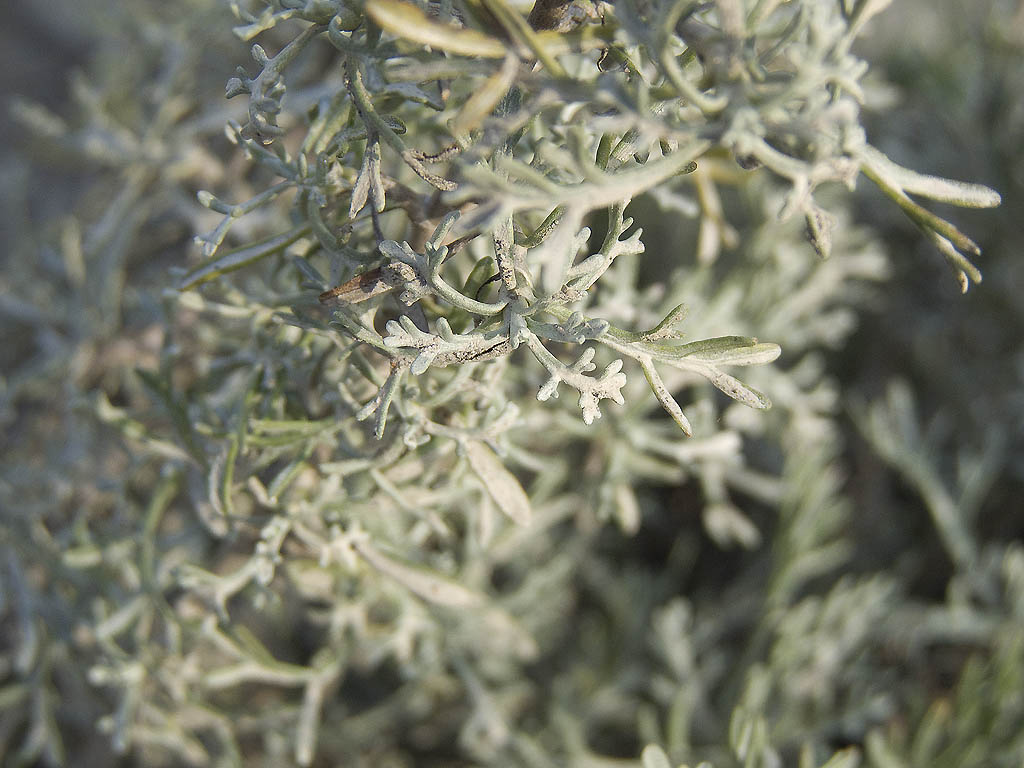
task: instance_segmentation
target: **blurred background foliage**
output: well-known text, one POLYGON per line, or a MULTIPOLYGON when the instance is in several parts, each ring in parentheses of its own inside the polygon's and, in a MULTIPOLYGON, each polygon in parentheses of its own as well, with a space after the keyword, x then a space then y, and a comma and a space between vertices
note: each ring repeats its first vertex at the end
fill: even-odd
MULTIPOLYGON (((699 406, 694 425, 723 419, 742 433, 749 471, 729 500, 707 473, 633 484, 639 517, 604 527, 577 513, 576 532, 533 547, 534 563, 507 566, 507 580, 536 582, 516 593, 541 645, 541 655, 522 667, 488 671, 491 695, 459 659, 419 669, 366 664, 329 695, 315 755, 295 748, 301 701, 272 708, 278 689, 254 684, 196 700, 184 684, 195 661, 160 614, 170 608, 198 622, 214 608, 158 581, 186 561, 223 573, 245 561, 252 542, 211 536, 178 490, 196 481, 175 468, 192 447, 181 393, 138 374, 172 364, 171 380, 194 383, 223 349, 246 343, 239 328, 204 324, 170 310, 171 270, 195 259, 192 238, 216 220, 194 202, 197 189, 229 189, 240 200, 269 181, 223 138, 222 125, 246 107, 223 99, 225 81, 248 57, 227 7, 203 0, 49 2, 4 5, 0 32, 2 273, 0 283, 0 758, 5 765, 443 765, 638 765, 644 744, 659 743, 675 762, 709 760, 715 765, 817 765, 829 758, 878 766, 1021 766, 1024 756, 1024 291, 1020 228, 1024 206, 1024 5, 1010 0, 899 0, 873 25, 856 50, 873 65, 864 118, 870 140, 907 168, 989 184, 1004 196, 996 211, 940 211, 979 239, 985 281, 963 296, 919 234, 887 200, 863 182, 843 218, 841 253, 825 263, 780 256, 778 243, 800 243, 800 229, 774 222, 780 194, 764 181, 724 195, 725 216, 743 243, 713 266, 739 293, 723 297, 706 288, 709 274, 694 271, 691 317, 727 315, 748 331, 783 343, 778 370, 751 379, 778 403, 768 414, 699 406), (803 309, 771 289, 773 269, 805 287, 803 309)), ((315 630, 294 604, 253 600, 232 613, 290 666, 317 665, 315 630)), ((697 223, 670 213, 674 201, 653 195, 629 209, 644 227, 650 259, 698 242, 697 223)), ((674 449, 652 427, 651 451, 697 464, 722 446, 673 438, 674 449)), ((326 60, 306 60, 295 100, 313 99, 326 60)), ((617 421, 610 415, 588 435, 556 419, 577 440, 610 445, 617 421)), ((252 342, 261 355, 279 347, 270 333, 252 342)), ((223 653, 227 640, 206 624, 207 641, 223 653)), ((653 748, 643 755, 647 768, 661 765, 653 748)))

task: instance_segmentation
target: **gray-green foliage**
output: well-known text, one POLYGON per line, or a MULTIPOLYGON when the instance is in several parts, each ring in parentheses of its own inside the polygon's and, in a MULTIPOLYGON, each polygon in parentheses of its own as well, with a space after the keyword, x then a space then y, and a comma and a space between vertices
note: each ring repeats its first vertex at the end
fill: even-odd
MULTIPOLYGON (((537 3, 558 21, 499 0, 413 4, 396 0, 230 3, 236 19, 198 0, 178 8, 139 2, 120 30, 108 18, 96 26, 107 43, 65 116, 19 101, 19 117, 91 192, 39 231, 24 233, 2 307, 12 326, 35 334, 4 380, 3 556, 0 751, 13 764, 101 764, 125 753, 135 765, 389 765, 602 766, 627 757, 648 768, 708 760, 715 765, 1019 765, 1024 550, 979 532, 979 512, 1008 459, 1002 432, 959 446, 955 479, 942 432, 921 433, 910 394, 895 384, 886 402, 856 402, 850 412, 874 450, 922 500, 951 563, 945 599, 922 599, 905 573, 858 552, 858 496, 844 475, 844 391, 826 369, 894 267, 877 233, 853 222, 846 190, 863 174, 902 210, 950 262, 963 288, 978 279, 976 243, 909 196, 981 208, 1000 200, 992 190, 907 171, 868 144, 859 111, 877 86, 850 47, 885 1, 537 3), (976 651, 956 683, 929 689, 914 666, 941 650, 976 651), (261 41, 227 84, 227 106, 210 89, 228 77, 241 39, 261 41), (201 258, 168 278, 196 232, 201 258), (670 235, 652 239, 629 216, 670 235)), ((14 191, 35 167, 19 159, 4 181, 14 191)))

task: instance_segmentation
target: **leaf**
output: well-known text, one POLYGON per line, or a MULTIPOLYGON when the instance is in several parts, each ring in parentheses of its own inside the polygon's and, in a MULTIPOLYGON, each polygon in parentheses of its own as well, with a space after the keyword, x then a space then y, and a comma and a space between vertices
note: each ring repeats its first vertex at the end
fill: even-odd
POLYGON ((383 190, 383 183, 381 177, 381 153, 379 141, 375 138, 368 142, 363 155, 361 168, 352 189, 348 214, 348 219, 352 219, 363 209, 369 196, 372 200, 376 211, 381 213, 386 202, 383 190))
POLYGON ((639 359, 642 369, 649 384, 658 401, 687 436, 692 436, 692 428, 681 408, 671 394, 653 365, 649 358, 639 359))
POLYGON ((514 55, 508 55, 498 70, 488 77, 481 87, 475 90, 451 123, 451 133, 456 136, 465 136, 491 113, 513 84, 518 70, 519 61, 514 55))
POLYGON ((759 546, 762 540, 761 533, 753 522, 737 508, 730 504, 724 503, 709 503, 703 511, 704 528, 720 547, 727 548, 737 544, 743 548, 750 550, 759 546))
MULTIPOLYGON (((946 258, 956 273, 963 292, 967 290, 970 281, 981 282, 982 274, 970 260, 968 254, 978 256, 981 252, 980 247, 951 223, 932 213, 916 203, 907 195, 904 187, 893 177, 889 175, 889 168, 883 164, 872 164, 870 157, 861 163, 863 173, 900 207, 909 218, 924 232, 946 258)), ((994 204, 999 204, 996 198, 994 204)))
POLYGON ((444 109, 444 104, 436 94, 425 91, 415 84, 408 82, 396 82, 388 83, 380 92, 381 95, 396 95, 401 97, 408 101, 423 104, 431 108, 439 111, 444 109))
POLYGON ((169 379, 156 372, 136 367, 135 372, 139 379, 160 402, 167 411, 187 451, 200 465, 205 466, 207 462, 205 453, 202 447, 202 443, 195 429, 193 420, 190 416, 187 404, 183 396, 173 390, 169 379))
POLYGON ((567 76, 566 72, 545 45, 544 38, 537 34, 518 10, 509 6, 506 0, 481 0, 483 7, 504 29, 511 39, 515 40, 531 51, 537 59, 551 75, 562 79, 567 76))
POLYGON ((356 419, 360 422, 376 412, 374 435, 379 441, 382 437, 386 426, 389 409, 392 401, 406 370, 404 366, 393 363, 390 374, 379 390, 377 395, 357 412, 356 419))
POLYGON ((938 201, 963 207, 986 208, 998 206, 1001 202, 1001 194, 986 186, 921 174, 901 166, 889 159, 886 155, 870 145, 865 145, 861 151, 863 158, 872 165, 875 169, 908 193, 920 195, 938 201))
POLYGON ((660 323, 648 331, 642 334, 644 341, 655 341, 668 338, 679 338, 679 333, 676 327, 681 324, 687 313, 687 308, 685 304, 679 304, 671 310, 660 323))
POLYGON ((721 337, 697 342, 700 346, 697 351, 686 354, 686 357, 717 365, 734 365, 745 366, 769 363, 778 358, 781 353, 781 347, 774 343, 759 343, 756 339, 747 337, 721 337))
POLYGON ((623 341, 634 342, 646 342, 650 343, 667 339, 680 339, 682 335, 676 327, 681 324, 687 313, 687 308, 685 304, 680 304, 675 307, 654 327, 649 330, 640 332, 630 332, 617 328, 613 332, 614 337, 623 341))
POLYGON ((230 251, 201 262, 186 273, 179 286, 180 290, 185 291, 216 278, 223 274, 240 269, 268 256, 278 253, 310 232, 310 224, 304 223, 290 230, 230 251))
POLYGON ((418 596, 433 603, 450 607, 467 607, 481 604, 483 600, 481 595, 462 586, 455 581, 424 568, 408 565, 392 559, 378 551, 366 541, 353 542, 354 549, 372 566, 382 573, 392 578, 418 596))
POLYGON ((872 18, 886 9, 892 2, 892 0, 860 0, 855 9, 847 35, 851 38, 857 35, 866 23, 872 18))
POLYGON ((328 284, 327 281, 319 271, 306 259, 297 255, 292 258, 293 263, 307 280, 317 286, 323 286, 325 289, 328 284))
POLYGON ((746 385, 734 377, 718 370, 713 369, 703 373, 713 385, 728 396, 744 404, 757 409, 766 410, 771 407, 771 401, 762 393, 746 385))
POLYGON ((835 219, 823 209, 812 204, 805 210, 806 233, 815 251, 821 259, 827 259, 831 254, 833 239, 832 233, 835 226, 835 219))
POLYGON ((486 58, 505 58, 506 46, 499 40, 473 29, 460 29, 434 21, 415 5, 397 0, 375 0, 366 4, 366 14, 381 28, 400 38, 454 54, 486 58))
POLYGON ((822 768, 855 768, 860 764, 861 760, 860 750, 855 747, 849 747, 835 753, 826 763, 822 765, 822 768))
POLYGON ((755 712, 752 712, 741 706, 737 706, 733 711, 729 724, 728 735, 729 744, 738 759, 746 763, 748 756, 760 757, 768 746, 767 728, 764 718, 755 712))
POLYGON ((668 757, 662 748, 653 744, 648 744, 643 750, 641 757, 643 768, 672 768, 668 757))
POLYGON ((470 466, 480 479, 484 487, 502 512, 517 524, 525 526, 530 524, 532 517, 532 511, 529 499, 516 477, 506 469, 501 461, 487 445, 478 441, 471 441, 466 446, 466 453, 470 466))
POLYGON ((768 363, 774 361, 781 353, 781 347, 773 343, 759 343, 756 338, 739 336, 724 336, 705 339, 678 346, 643 344, 642 347, 651 353, 653 357, 665 360, 693 360, 716 365, 739 365, 744 366, 768 363))

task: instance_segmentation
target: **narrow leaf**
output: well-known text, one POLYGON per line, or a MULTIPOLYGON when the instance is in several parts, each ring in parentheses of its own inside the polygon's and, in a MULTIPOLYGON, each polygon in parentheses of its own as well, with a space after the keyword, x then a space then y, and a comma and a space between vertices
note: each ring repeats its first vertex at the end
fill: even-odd
POLYGON ((866 145, 861 151, 863 159, 906 192, 963 207, 984 208, 999 206, 1001 202, 1000 194, 987 186, 921 174, 896 164, 876 148, 866 145))
POLYGON ((805 212, 806 231, 808 238, 819 257, 826 260, 831 254, 833 239, 832 233, 835 226, 834 218, 818 206, 811 205, 805 212))
POLYGON ((500 68, 489 77, 479 89, 475 90, 470 98, 465 103, 451 124, 451 133, 456 136, 466 135, 491 113, 512 85, 518 70, 518 58, 510 54, 506 57, 500 68))
POLYGON ((752 365, 773 362, 779 355, 782 349, 775 343, 759 343, 756 338, 739 336, 724 336, 700 340, 679 346, 644 344, 644 348, 656 358, 666 360, 676 360, 687 359, 719 365, 752 365))
POLYGON ((658 401, 675 422, 687 436, 692 436, 692 428, 681 408, 671 394, 653 365, 649 358, 639 359, 642 369, 649 384, 658 401))
POLYGON ((223 274, 240 269, 268 256, 278 253, 310 232, 310 224, 304 223, 293 229, 251 244, 227 252, 202 262, 187 272, 180 282, 180 290, 185 291, 216 278, 223 274))
POLYGON ((613 335, 617 340, 632 342, 653 342, 668 339, 676 339, 682 337, 677 328, 687 314, 687 308, 685 304, 680 304, 670 310, 663 320, 650 330, 639 332, 630 332, 620 329, 615 329, 613 335))
POLYGON ((855 768, 861 763, 861 755, 860 750, 855 747, 849 747, 835 753, 821 768, 855 768))
POLYGON ((641 755, 641 760, 644 768, 671 768, 668 756, 660 747, 649 743, 644 749, 641 755))
POLYGON ((916 203, 888 178, 878 173, 872 168, 864 168, 864 173, 870 179, 903 210, 906 215, 917 224, 927 230, 932 230, 945 237, 960 251, 966 254, 980 255, 980 247, 954 225, 916 203))
POLYGON ((532 515, 529 499, 516 477, 506 469, 500 460, 486 444, 476 441, 467 443, 466 453, 470 466, 479 477, 484 487, 502 512, 518 525, 529 525, 532 515))
POLYGON ((487 58, 504 58, 507 48, 501 41, 473 29, 460 29, 434 21, 415 5, 397 0, 375 0, 366 4, 366 12, 378 26, 400 38, 454 54, 487 58))
POLYGON ((643 334, 644 341, 655 341, 668 338, 677 338, 678 334, 677 327, 685 317, 687 313, 687 308, 685 304, 679 304, 671 310, 660 323, 650 330, 643 334))
POLYGON ((746 385, 734 377, 730 375, 712 368, 704 374, 713 385, 728 396, 744 404, 757 409, 766 410, 771 407, 771 401, 762 393, 746 385))
POLYGON ((717 348, 706 349, 687 355, 687 357, 718 365, 734 365, 745 366, 769 363, 777 359, 781 352, 779 345, 772 343, 759 343, 754 339, 743 339, 743 343, 731 345, 723 345, 717 348))
POLYGON ((481 595, 462 586, 455 581, 421 567, 404 564, 385 555, 377 550, 367 542, 353 542, 353 547, 368 563, 382 573, 390 577, 418 596, 433 603, 450 607, 467 607, 481 604, 483 600, 481 595))

